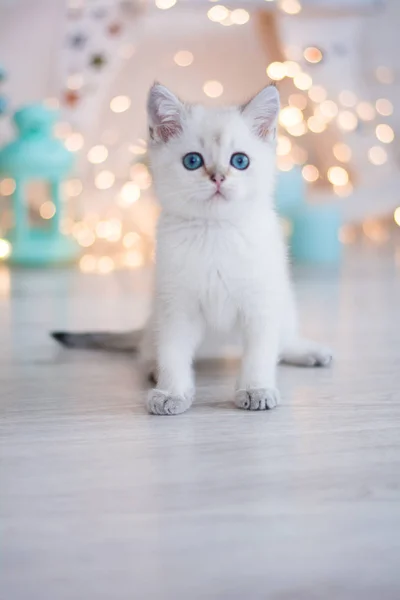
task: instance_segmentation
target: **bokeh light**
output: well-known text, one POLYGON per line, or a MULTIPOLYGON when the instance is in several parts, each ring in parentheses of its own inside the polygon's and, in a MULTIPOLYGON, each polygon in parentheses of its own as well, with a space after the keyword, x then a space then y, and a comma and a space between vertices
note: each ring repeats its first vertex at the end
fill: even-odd
POLYGON ((98 189, 105 190, 111 188, 113 185, 115 180, 115 176, 112 172, 107 170, 103 170, 98 173, 95 178, 95 185, 98 189))
POLYGON ((373 164, 379 166, 384 164, 387 160, 388 156, 386 151, 383 147, 379 146, 374 146, 369 149, 368 154, 369 161, 373 164))
POLYGON ((381 98, 376 101, 376 109, 379 114, 383 116, 389 116, 393 114, 393 105, 391 101, 385 98, 381 98))
POLYGON ((131 105, 131 101, 129 97, 124 95, 120 95, 113 98, 110 103, 110 107, 112 111, 116 113, 120 113, 124 112, 129 109, 130 105, 131 105))
POLYGON ((315 64, 320 63, 323 58, 323 56, 322 52, 319 48, 315 47, 307 47, 304 51, 303 55, 304 55, 305 60, 310 63, 315 64))
POLYGON ((318 168, 314 165, 310 164, 303 166, 302 173, 302 175, 305 180, 306 181, 311 183, 317 181, 319 177, 319 172, 318 168))
POLYGON ((193 54, 189 51, 183 50, 181 50, 174 55, 174 61, 178 66, 185 67, 190 66, 193 62, 194 58, 193 54))
POLYGON ((347 171, 343 167, 337 166, 333 166, 328 169, 327 175, 328 179, 333 185, 338 186, 342 186, 346 185, 349 181, 349 176, 347 171))
POLYGON ((380 142, 388 144, 391 143, 394 139, 395 135, 393 130, 389 125, 385 124, 379 124, 376 128, 376 136, 380 142))
POLYGON ((223 93, 223 86, 220 82, 215 80, 210 80, 212 81, 207 81, 203 86, 203 90, 206 95, 211 98, 215 98, 220 97, 223 93))
POLYGON ((340 143, 336 143, 333 147, 333 153, 335 158, 341 162, 342 162, 346 163, 350 161, 352 157, 352 153, 351 149, 347 144, 339 142, 340 143))
POLYGON ((103 145, 96 145, 91 148, 88 153, 88 161, 93 164, 99 164, 103 162, 107 159, 108 155, 108 151, 106 147, 103 145))

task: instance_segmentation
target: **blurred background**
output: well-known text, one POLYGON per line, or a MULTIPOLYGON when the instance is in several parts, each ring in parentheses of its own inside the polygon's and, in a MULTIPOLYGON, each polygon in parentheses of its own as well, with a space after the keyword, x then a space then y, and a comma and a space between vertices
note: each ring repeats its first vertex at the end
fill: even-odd
POLYGON ((83 272, 107 273, 116 269, 137 269, 152 262, 157 211, 147 160, 145 100, 149 86, 156 79, 167 85, 185 100, 213 105, 243 102, 271 80, 278 83, 283 99, 277 150, 278 170, 277 204, 295 259, 313 262, 339 262, 343 244, 387 244, 396 234, 396 221, 400 226, 399 171, 396 101, 399 94, 397 56, 400 3, 395 0, 129 0, 0 0, 0 258, 20 265, 41 265, 74 261, 83 272))

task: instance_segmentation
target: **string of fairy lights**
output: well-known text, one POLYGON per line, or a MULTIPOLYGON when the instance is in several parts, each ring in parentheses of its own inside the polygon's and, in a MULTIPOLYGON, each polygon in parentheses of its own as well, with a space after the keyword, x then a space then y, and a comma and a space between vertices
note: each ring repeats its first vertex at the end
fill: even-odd
MULTIPOLYGON (((324 49, 314 46, 303 48, 290 46, 284 49, 285 60, 271 62, 266 68, 266 74, 271 81, 285 82, 290 90, 281 111, 279 119, 280 129, 277 142, 277 165, 282 172, 300 167, 303 179, 312 187, 323 185, 339 198, 351 197, 354 184, 351 174, 351 164, 354 157, 354 147, 340 139, 332 145, 329 163, 324 169, 311 161, 307 140, 311 136, 323 135, 329 130, 340 132, 341 137, 356 132, 361 125, 367 126, 372 140, 364 158, 372 165, 379 167, 389 160, 388 148, 395 138, 394 130, 386 120, 392 116, 394 109, 392 101, 384 94, 373 102, 360 98, 351 90, 342 90, 337 97, 329 97, 327 89, 314 80, 312 67, 324 61, 324 49)), ((113 131, 104 131, 98 143, 86 149, 83 135, 67 119, 56 124, 54 132, 70 151, 81 155, 85 152, 87 163, 91 167, 92 185, 99 191, 114 191, 112 208, 101 214, 93 211, 74 214, 73 208, 85 196, 85 183, 79 176, 66 181, 64 191, 70 207, 62 223, 62 232, 73 236, 84 251, 78 266, 84 272, 107 273, 118 268, 138 268, 152 261, 154 251, 152 234, 139 229, 129 212, 137 202, 151 197, 151 176, 147 163, 147 149, 145 140, 139 139, 129 145, 129 177, 120 177, 107 164, 113 142, 113 131)), ((218 0, 209 0, 214 6, 206 6, 207 18, 217 26, 244 26, 252 20, 252 14, 244 8, 231 9, 218 0)), ((68 73, 64 98, 75 110, 83 83, 82 72, 68 73)), ((284 14, 294 16, 302 12, 300 0, 266 0, 284 14)), ((177 68, 191 68, 195 58, 191 49, 183 48, 175 53, 171 60, 177 68)), ((375 70, 374 76, 377 82, 388 89, 394 82, 396 76, 390 67, 382 65, 375 70)), ((223 81, 207 80, 202 87, 204 95, 213 100, 224 96, 223 81)), ((109 110, 116 114, 129 111, 132 99, 126 95, 116 95, 110 99, 109 110)), ((364 234, 375 242, 384 241, 383 230, 373 221, 368 221, 361 227, 364 234)), ((40 218, 48 220, 54 216, 55 207, 49 199, 38 207, 40 218)), ((160 10, 169 10, 185 0, 147 0, 160 10)), ((348 225, 341 230, 340 238, 343 243, 350 243, 356 239, 355 228, 348 225)), ((3 179, 0 183, 0 191, 3 196, 11 196, 16 186, 11 179, 3 179)), ((122 40, 119 50, 121 58, 129 59, 134 53, 133 45, 122 40)), ((0 258, 5 258, 10 250, 0 241, 0 258)), ((113 36, 118 35, 118 21, 107 27, 113 36)), ((45 101, 49 106, 58 107, 61 100, 52 98, 45 101)), ((394 220, 400 227, 400 207, 394 212, 394 220)), ((70 0, 75 11, 84 0, 70 0)), ((101 55, 96 62, 92 58, 94 66, 99 69, 101 55)), ((153 211, 151 218, 155 221, 157 214, 153 211)))

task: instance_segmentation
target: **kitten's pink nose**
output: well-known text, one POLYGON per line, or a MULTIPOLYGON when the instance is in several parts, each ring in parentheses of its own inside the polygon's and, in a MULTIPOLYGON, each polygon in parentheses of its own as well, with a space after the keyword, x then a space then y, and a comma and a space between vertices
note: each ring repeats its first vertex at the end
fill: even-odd
POLYGON ((218 174, 214 173, 210 175, 211 182, 212 181, 216 184, 217 188, 218 192, 219 191, 222 183, 225 179, 225 176, 221 174, 218 174))

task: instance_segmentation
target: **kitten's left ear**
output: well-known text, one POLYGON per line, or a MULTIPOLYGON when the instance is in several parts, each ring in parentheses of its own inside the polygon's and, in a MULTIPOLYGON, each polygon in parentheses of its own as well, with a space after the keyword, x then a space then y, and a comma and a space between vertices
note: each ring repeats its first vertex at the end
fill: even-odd
POLYGON ((156 82, 154 83, 149 92, 147 106, 150 138, 156 142, 166 142, 182 133, 184 116, 184 105, 168 88, 156 82))
POLYGON ((261 138, 267 141, 275 138, 278 118, 280 107, 280 99, 278 90, 274 85, 270 85, 262 90, 245 105, 241 107, 241 111, 244 117, 248 122, 253 131, 261 138))

